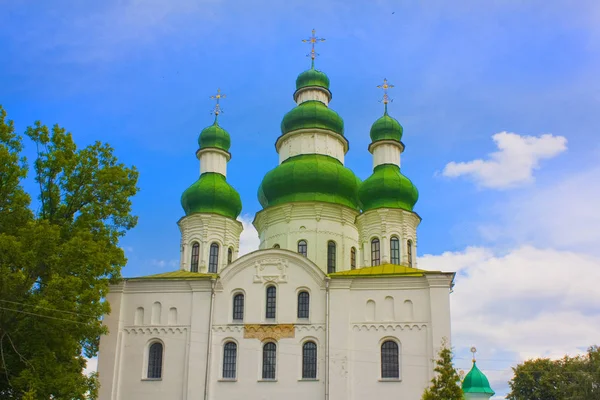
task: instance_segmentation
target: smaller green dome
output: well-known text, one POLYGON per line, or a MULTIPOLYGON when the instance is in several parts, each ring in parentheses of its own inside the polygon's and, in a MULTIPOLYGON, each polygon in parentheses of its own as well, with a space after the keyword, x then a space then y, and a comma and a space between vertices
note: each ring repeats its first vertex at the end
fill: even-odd
POLYGON ((326 74, 322 72, 317 70, 313 68, 305 71, 298 75, 296 82, 296 90, 306 87, 316 86, 324 88, 329 90, 330 81, 326 74))
POLYGON ((469 373, 465 377, 462 383, 462 389, 464 393, 476 393, 489 394, 493 396, 496 393, 492 390, 487 378, 477 367, 475 362, 473 362, 473 366, 469 373))
POLYGON ((359 192, 359 198, 363 206, 363 211, 366 211, 379 208, 388 208, 403 209, 411 212, 418 199, 418 190, 411 181, 400 172, 400 166, 393 164, 383 164, 375 167, 373 174, 360 185, 359 192))
POLYGON ((332 157, 318 154, 304 154, 289 158, 265 175, 258 191, 259 203, 265 208, 286 203, 315 201, 338 204, 358 210, 359 206, 357 191, 360 181, 351 170, 347 168, 338 160, 332 157))
POLYGON ((181 203, 186 215, 197 213, 214 213, 234 219, 241 213, 242 207, 240 196, 232 186, 228 184, 225 178, 222 174, 211 172, 206 172, 193 184, 184 192, 181 198, 181 203))
POLYGON ((375 122, 372 126, 370 131, 370 135, 372 142, 384 140, 390 140, 401 141, 403 133, 403 129, 399 122, 395 119, 388 115, 386 110, 384 115, 377 120, 375 122))
POLYGON ((332 131, 342 135, 344 134, 344 124, 342 118, 334 111, 321 102, 316 100, 311 100, 302 103, 294 108, 285 115, 281 124, 281 130, 282 134, 301 129, 312 128, 318 128, 332 131))
POLYGON ((225 151, 229 151, 230 146, 231 142, 229 133, 218 125, 216 117, 214 124, 202 130, 199 137, 198 142, 200 149, 209 148, 217 148, 225 151))

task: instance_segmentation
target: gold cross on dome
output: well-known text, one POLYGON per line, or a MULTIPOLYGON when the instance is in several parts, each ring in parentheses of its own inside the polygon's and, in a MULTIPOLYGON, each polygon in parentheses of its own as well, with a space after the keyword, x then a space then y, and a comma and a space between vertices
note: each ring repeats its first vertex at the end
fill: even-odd
POLYGON ((389 84, 387 80, 387 79, 384 78, 384 81, 382 85, 378 85, 377 88, 383 89, 384 93, 383 100, 382 98, 383 103, 387 106, 388 103, 392 101, 394 101, 389 97, 388 93, 388 89, 394 88, 394 85, 389 84))
POLYGON ((311 51, 307 56, 311 56, 313 67, 314 65, 314 61, 318 53, 315 52, 315 44, 318 42, 323 42, 326 40, 323 38, 318 38, 316 35, 316 30, 312 28, 312 34, 310 38, 301 40, 305 43, 311 43, 311 51))
POLYGON ((224 98, 227 96, 225 94, 221 93, 221 91, 219 87, 217 90, 217 94, 215 95, 210 96, 211 99, 215 99, 216 103, 215 107, 212 112, 216 116, 223 112, 223 111, 220 106, 220 99, 224 98))

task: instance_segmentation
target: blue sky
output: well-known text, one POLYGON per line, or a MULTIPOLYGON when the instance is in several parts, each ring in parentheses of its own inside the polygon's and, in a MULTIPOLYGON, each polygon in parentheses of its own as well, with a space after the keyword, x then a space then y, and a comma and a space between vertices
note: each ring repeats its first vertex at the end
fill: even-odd
MULTIPOLYGON (((363 180, 371 173, 371 157, 367 150, 370 125, 383 113, 378 86, 385 77, 395 85, 389 112, 405 126, 402 171, 415 182, 421 194, 415 210, 424 218, 419 230, 419 251, 423 267, 459 271, 453 301, 453 338, 459 368, 469 368, 468 346, 480 347, 480 367, 487 371, 500 397, 505 393, 511 365, 525 358, 577 352, 592 344, 600 332, 600 305, 589 282, 599 276, 600 262, 597 203, 600 199, 600 148, 597 129, 600 124, 600 5, 594 1, 431 1, 309 2, 193 0, 110 0, 101 2, 0 0, 0 49, 0 101, 20 132, 37 120, 66 127, 82 146, 99 139, 110 143, 122 161, 140 169, 140 191, 133 204, 140 223, 122 242, 129 259, 124 276, 148 274, 177 268, 179 233, 176 222, 183 214, 179 201, 181 193, 197 178, 196 141, 201 129, 212 123, 210 96, 220 87, 226 95, 221 125, 231 133, 233 158, 228 167, 228 180, 242 195, 244 221, 248 222, 260 208, 255 194, 264 174, 278 163, 274 146, 282 116, 294 106, 292 97, 296 75, 310 66, 308 45, 301 42, 314 27, 327 41, 318 47, 317 67, 330 76, 333 99, 330 106, 343 117, 351 148, 345 163, 363 180)), ((246 247, 256 245, 251 228, 243 234, 246 247)))

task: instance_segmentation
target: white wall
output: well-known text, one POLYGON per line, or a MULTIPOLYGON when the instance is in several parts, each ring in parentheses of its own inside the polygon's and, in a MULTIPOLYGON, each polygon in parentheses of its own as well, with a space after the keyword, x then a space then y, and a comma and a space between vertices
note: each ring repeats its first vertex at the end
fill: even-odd
POLYGON ((291 157, 303 154, 319 154, 328 156, 338 159, 343 165, 345 155, 348 150, 348 142, 343 136, 323 129, 302 129, 287 134, 281 137, 276 143, 276 148, 278 152, 280 164, 291 157))

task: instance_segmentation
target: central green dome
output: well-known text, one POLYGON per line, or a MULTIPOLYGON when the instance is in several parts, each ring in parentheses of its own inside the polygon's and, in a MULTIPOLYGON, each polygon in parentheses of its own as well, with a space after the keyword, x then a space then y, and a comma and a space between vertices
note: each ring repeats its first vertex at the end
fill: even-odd
POLYGON ((493 396, 496 393, 492 390, 487 378, 477 367, 475 362, 473 362, 473 366, 469 373, 465 377, 462 383, 462 389, 464 393, 476 393, 489 394, 493 396))
POLYGON ((382 164, 375 167, 373 174, 360 185, 359 192, 359 197, 363 207, 363 211, 367 211, 379 208, 388 208, 403 209, 411 212, 418 199, 418 193, 417 189, 411 181, 400 172, 400 166, 393 164, 382 164))
POLYGON ((281 130, 282 134, 301 129, 312 128, 326 129, 342 135, 344 132, 344 124, 342 118, 334 111, 321 102, 316 100, 311 100, 302 103, 294 108, 285 115, 281 124, 281 130))
POLYGON ((351 170, 347 168, 338 160, 332 157, 318 154, 305 154, 289 158, 277 167, 266 174, 258 191, 259 201, 263 208, 291 202, 317 201, 343 205, 358 210, 360 206, 358 198, 358 188, 360 181, 351 170))
POLYGON ((296 82, 296 90, 306 87, 310 87, 315 86, 324 88, 329 90, 330 81, 326 74, 318 70, 312 68, 305 71, 298 75, 296 82))
POLYGON ((400 123, 395 119, 388 115, 386 110, 386 112, 384 115, 374 122, 372 126, 370 131, 370 135, 372 142, 384 140, 388 140, 401 141, 403 133, 403 129, 400 123))
POLYGON ((198 142, 200 149, 211 148, 217 148, 225 151, 229 151, 231 141, 229 133, 224 129, 218 125, 216 117, 214 124, 202 130, 198 139, 198 142))
POLYGON ((215 213, 229 218, 236 219, 241 212, 242 208, 242 204, 239 193, 231 186, 227 183, 224 175, 213 172, 206 172, 193 184, 184 192, 181 198, 181 203, 186 215, 197 213, 215 213))

